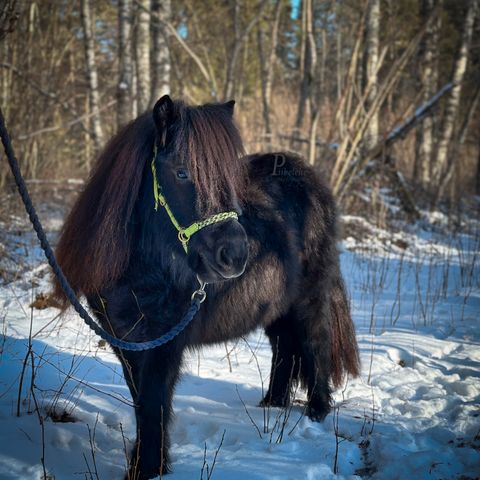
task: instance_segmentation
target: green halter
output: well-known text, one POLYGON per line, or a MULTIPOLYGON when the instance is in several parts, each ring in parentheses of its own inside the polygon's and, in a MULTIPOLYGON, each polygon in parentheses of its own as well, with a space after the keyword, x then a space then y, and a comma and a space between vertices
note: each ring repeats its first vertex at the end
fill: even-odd
POLYGON ((164 207, 172 223, 178 232, 178 238, 187 254, 188 250, 188 244, 190 237, 201 229, 205 227, 231 218, 238 219, 238 214, 233 211, 215 214, 202 221, 192 223, 189 227, 183 228, 178 222, 168 204, 165 197, 161 191, 161 188, 157 178, 155 162, 157 154, 157 147, 155 144, 153 159, 151 163, 151 167, 153 178, 153 191, 155 203, 154 207, 157 212, 159 203, 163 207, 164 207))

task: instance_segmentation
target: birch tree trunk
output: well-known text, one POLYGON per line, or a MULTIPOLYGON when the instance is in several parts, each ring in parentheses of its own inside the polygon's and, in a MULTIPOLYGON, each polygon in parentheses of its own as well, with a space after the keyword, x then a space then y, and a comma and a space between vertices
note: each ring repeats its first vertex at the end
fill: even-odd
POLYGON ((152 57, 153 77, 150 103, 151 107, 155 103, 157 99, 166 94, 170 94, 171 90, 170 86, 171 68, 171 63, 168 42, 169 38, 168 29, 165 25, 165 22, 171 22, 171 0, 153 0, 152 5, 152 10, 154 14, 160 21, 153 24, 152 29, 152 40, 153 46, 152 57))
POLYGON ((449 150, 453 134, 460 103, 462 88, 462 83, 465 75, 471 42, 474 23, 478 8, 478 0, 471 0, 468 4, 468 9, 465 18, 460 49, 454 68, 453 79, 454 88, 452 90, 450 96, 447 100, 440 139, 437 150, 437 156, 436 160, 433 164, 432 176, 434 185, 438 187, 448 168, 448 164, 449 150))
MULTIPOLYGON (((438 40, 438 34, 440 26, 441 17, 439 14, 436 19, 427 26, 425 36, 420 45, 420 49, 418 57, 420 65, 419 82, 419 88, 423 90, 423 94, 422 98, 423 104, 427 101, 435 94, 438 89, 438 60, 437 56, 438 40)), ((419 127, 416 132, 415 164, 414 165, 414 179, 420 183, 425 189, 429 187, 431 180, 432 159, 434 143, 434 117, 432 115, 425 118, 419 127)), ((440 4, 441 0, 422 0, 421 13, 422 21, 426 22, 430 16, 436 4, 440 4)))
POLYGON ((89 90, 89 99, 91 115, 91 120, 93 131, 93 139, 96 152, 99 152, 103 145, 103 134, 100 115, 99 102, 98 77, 95 58, 95 53, 94 36, 92 28, 92 18, 90 8, 90 0, 81 0, 81 15, 84 37, 84 41, 87 81, 89 90))
POLYGON ((132 0, 119 0, 119 28, 119 77, 117 87, 117 127, 119 128, 132 119, 132 78, 133 74, 132 57, 131 32, 132 22, 132 0))
POLYGON ((469 129, 471 123, 475 114, 477 107, 480 102, 480 87, 478 84, 476 90, 467 107, 467 112, 452 149, 451 155, 452 161, 449 162, 445 173, 436 192, 437 201, 444 195, 449 182, 454 181, 455 168, 456 164, 453 160, 457 158, 461 148, 465 143, 469 129))
MULTIPOLYGON (((379 53, 379 38, 380 16, 380 0, 369 0, 368 6, 367 19, 366 44, 366 80, 365 84, 370 86, 369 94, 367 100, 367 111, 373 103, 378 93, 378 77, 377 73, 378 69, 379 53)), ((373 148, 378 142, 379 138, 379 116, 377 110, 372 116, 366 131, 364 146, 368 149, 373 148)))
MULTIPOLYGON (((136 118, 139 112, 138 109, 138 85, 137 66, 136 57, 132 58, 132 62, 131 66, 132 68, 131 83, 130 95, 131 99, 131 118, 136 118)), ((136 53, 134 50, 134 44, 132 44, 132 54, 136 53)), ((132 39, 134 34, 132 30, 132 39)))
POLYGON ((138 112, 142 113, 149 107, 151 95, 150 55, 150 0, 138 0, 137 13, 137 19, 135 43, 136 49, 137 92, 138 112))

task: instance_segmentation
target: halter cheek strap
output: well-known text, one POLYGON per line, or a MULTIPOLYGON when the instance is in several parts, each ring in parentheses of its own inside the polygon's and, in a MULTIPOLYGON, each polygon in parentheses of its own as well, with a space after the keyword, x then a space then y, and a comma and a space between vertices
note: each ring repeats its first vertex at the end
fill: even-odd
POLYGON ((157 177, 155 162, 157 154, 157 148, 155 144, 153 159, 151 163, 151 167, 153 179, 153 183, 154 207, 156 212, 158 209, 158 205, 162 206, 167 213, 172 223, 178 232, 178 238, 187 254, 188 250, 188 242, 193 235, 206 226, 210 225, 230 219, 238 219, 238 214, 233 211, 219 213, 208 217, 204 220, 192 223, 189 227, 183 228, 176 219, 163 194, 157 177))

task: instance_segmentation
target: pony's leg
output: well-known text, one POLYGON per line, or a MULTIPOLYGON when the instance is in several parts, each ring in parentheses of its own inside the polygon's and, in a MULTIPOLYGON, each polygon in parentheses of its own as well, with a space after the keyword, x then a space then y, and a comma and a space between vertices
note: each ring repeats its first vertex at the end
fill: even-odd
POLYGON ((268 391, 260 403, 261 406, 285 407, 289 404, 292 381, 297 379, 301 368, 300 347, 298 344, 296 334, 292 326, 292 314, 290 313, 281 317, 267 327, 265 332, 269 339, 272 349, 272 364, 268 391))
POLYGON ((128 382, 134 401, 137 426, 137 438, 131 455, 129 471, 126 478, 130 480, 145 480, 169 472, 169 436, 168 431, 172 410, 172 400, 175 383, 179 375, 182 353, 182 349, 174 343, 143 352, 123 352, 125 377, 132 376, 128 382))
POLYGON ((313 421, 322 421, 331 409, 331 390, 330 386, 331 366, 331 330, 329 325, 328 310, 325 306, 320 305, 316 302, 312 302, 308 307, 297 311, 297 320, 301 326, 299 330, 304 337, 299 339, 302 346, 301 363, 301 375, 302 384, 307 388, 308 398, 307 414, 313 421))

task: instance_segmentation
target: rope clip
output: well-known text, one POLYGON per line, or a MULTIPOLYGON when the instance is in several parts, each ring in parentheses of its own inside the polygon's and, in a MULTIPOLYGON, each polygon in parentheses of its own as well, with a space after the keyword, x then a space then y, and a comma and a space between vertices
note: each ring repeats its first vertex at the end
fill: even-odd
POLYGON ((200 285, 199 289, 195 290, 192 295, 191 298, 192 301, 196 299, 198 300, 200 304, 204 302, 206 298, 207 294, 205 290, 207 283, 201 280, 197 274, 197 279, 200 285))

